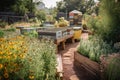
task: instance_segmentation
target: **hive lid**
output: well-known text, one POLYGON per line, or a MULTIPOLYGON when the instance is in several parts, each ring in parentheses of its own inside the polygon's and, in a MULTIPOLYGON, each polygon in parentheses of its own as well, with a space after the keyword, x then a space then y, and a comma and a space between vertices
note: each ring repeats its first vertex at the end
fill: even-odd
POLYGON ((81 27, 73 27, 73 29, 81 29, 81 27))

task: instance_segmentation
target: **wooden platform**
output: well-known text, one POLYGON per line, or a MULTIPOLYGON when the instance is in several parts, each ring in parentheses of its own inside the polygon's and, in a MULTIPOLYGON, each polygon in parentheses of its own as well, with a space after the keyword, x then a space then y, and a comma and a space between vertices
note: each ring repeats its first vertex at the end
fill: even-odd
POLYGON ((60 46, 60 42, 62 46, 63 51, 65 48, 65 41, 66 43, 67 39, 71 39, 72 43, 76 42, 74 41, 74 37, 73 36, 75 35, 68 35, 60 39, 55 40, 55 42, 53 42, 57 45, 57 49, 59 44, 60 46))

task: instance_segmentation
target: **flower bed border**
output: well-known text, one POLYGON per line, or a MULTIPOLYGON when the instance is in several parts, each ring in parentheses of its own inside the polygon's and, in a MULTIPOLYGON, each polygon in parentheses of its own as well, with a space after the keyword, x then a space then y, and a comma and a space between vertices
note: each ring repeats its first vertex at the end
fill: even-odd
MULTIPOLYGON (((90 77, 87 79, 92 80, 100 80, 100 66, 97 62, 93 61, 86 57, 81 55, 77 52, 75 50, 74 55, 74 63, 75 69, 80 70, 81 70, 81 66, 87 73, 84 74, 89 75, 86 77, 90 77)), ((79 74, 81 71, 78 71, 79 74)))

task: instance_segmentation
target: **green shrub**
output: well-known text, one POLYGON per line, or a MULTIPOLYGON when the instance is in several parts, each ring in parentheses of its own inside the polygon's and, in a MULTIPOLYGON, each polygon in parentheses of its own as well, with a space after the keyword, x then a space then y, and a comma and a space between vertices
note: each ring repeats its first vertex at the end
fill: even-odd
POLYGON ((120 4, 118 0, 111 0, 110 3, 108 0, 101 0, 100 6, 101 4, 100 8, 100 12, 99 12, 102 17, 102 22, 104 23, 104 27, 107 28, 103 30, 106 30, 107 34, 107 36, 105 36, 105 40, 109 41, 107 42, 112 41, 113 43, 120 42, 120 30, 119 32, 120 28, 120 22, 119 24, 120 20, 120 14, 119 16, 120 12, 119 14, 120 10, 120 7, 119 9, 120 5, 120 4), (109 3, 108 5, 108 1, 109 3))
POLYGON ((8 29, 5 29, 5 31, 15 32, 16 30, 16 29, 12 27, 8 29))
POLYGON ((25 62, 26 66, 28 66, 29 70, 32 70, 34 73, 35 79, 38 80, 49 80, 47 79, 51 80, 55 80, 55 75, 56 71, 55 67, 56 67, 55 50, 56 50, 55 47, 55 46, 52 41, 46 41, 42 40, 40 41, 32 38, 27 41, 29 46, 29 49, 26 60, 30 58, 33 60, 29 63, 30 62, 25 62))
POLYGON ((0 31, 0 38, 3 37, 4 37, 4 33, 1 29, 0 31))
POLYGON ((119 57, 117 58, 113 58, 110 62, 106 69, 105 74, 105 80, 119 80, 120 78, 120 58, 119 57))
POLYGON ((0 55, 1 53, 0 60, 0 79, 3 80, 9 79, 10 80, 57 80, 55 79, 56 69, 56 55, 55 57, 56 49, 54 43, 52 41, 48 41, 42 40, 41 41, 34 38, 27 38, 23 36, 16 36, 18 37, 8 38, 0 38, 0 55))
POLYGON ((6 22, 0 21, 0 26, 1 28, 5 28, 6 24, 7 25, 9 24, 6 22))
POLYGON ((32 31, 30 32, 26 32, 25 35, 30 37, 33 38, 31 37, 38 38, 38 33, 36 31, 32 31))
POLYGON ((83 55, 89 57, 90 59, 95 61, 99 61, 99 59, 100 55, 105 54, 106 55, 111 53, 114 52, 114 48, 112 48, 110 44, 108 44, 105 42, 100 38, 97 37, 99 36, 95 37, 97 36, 93 36, 91 37, 87 40, 81 40, 80 42, 80 46, 78 48, 78 52, 83 55))

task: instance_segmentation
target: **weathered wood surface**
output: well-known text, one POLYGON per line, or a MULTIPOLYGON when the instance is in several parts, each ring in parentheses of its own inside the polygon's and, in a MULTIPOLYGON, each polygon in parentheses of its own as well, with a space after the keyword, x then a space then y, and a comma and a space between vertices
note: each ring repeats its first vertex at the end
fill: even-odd
MULTIPOLYGON (((87 76, 88 74, 90 78, 88 79, 90 80, 100 80, 100 65, 98 63, 91 60, 86 57, 83 56, 76 52, 74 54, 74 64, 77 69, 80 70, 81 68, 82 67, 85 71, 87 76)), ((79 71, 79 72, 80 72, 81 71, 79 71)))
POLYGON ((56 54, 57 60, 57 65, 56 70, 57 68, 57 74, 59 77, 63 77, 63 68, 62 61, 61 54, 56 54))
POLYGON ((62 48, 64 51, 65 47, 65 41, 66 43, 67 39, 71 39, 72 43, 74 43, 74 40, 73 35, 67 35, 67 36, 60 39, 55 40, 55 43, 57 46, 61 44, 60 43, 62 44, 62 48))

